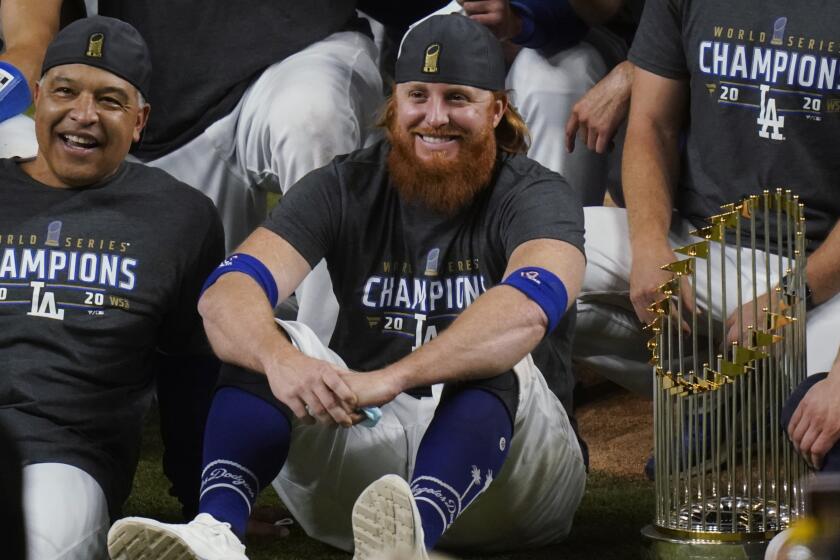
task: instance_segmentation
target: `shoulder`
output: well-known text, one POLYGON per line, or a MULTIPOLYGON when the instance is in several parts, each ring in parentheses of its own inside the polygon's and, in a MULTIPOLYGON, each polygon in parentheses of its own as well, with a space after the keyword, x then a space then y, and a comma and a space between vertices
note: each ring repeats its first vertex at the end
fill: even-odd
POLYGON ((125 162, 125 171, 119 180, 124 183, 123 187, 128 189, 131 193, 140 195, 147 199, 150 204, 171 206, 174 211, 183 211, 184 207, 190 207, 195 211, 213 213, 217 212, 211 199, 196 189, 178 180, 168 173, 160 169, 139 163, 125 162))
POLYGON ((337 156, 333 161, 333 166, 335 170, 339 175, 371 173, 385 168, 387 160, 387 156, 390 149, 388 142, 383 139, 368 147, 360 149, 345 155, 337 156))
POLYGON ((371 146, 345 154, 337 156, 328 164, 312 171, 299 180, 288 193, 299 191, 296 196, 304 195, 303 191, 308 191, 304 197, 316 196, 317 191, 323 191, 330 196, 342 196, 338 193, 346 193, 351 191, 361 193, 369 192, 371 186, 387 174, 387 156, 389 149, 387 142, 383 140, 371 146), (304 188, 297 187, 304 184, 304 188))

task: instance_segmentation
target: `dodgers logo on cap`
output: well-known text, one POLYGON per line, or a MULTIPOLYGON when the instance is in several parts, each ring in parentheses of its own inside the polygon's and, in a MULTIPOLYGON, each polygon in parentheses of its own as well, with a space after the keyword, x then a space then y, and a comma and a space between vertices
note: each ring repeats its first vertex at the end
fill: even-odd
POLYGON ((441 48, 440 43, 432 43, 425 49, 425 58, 423 70, 424 73, 435 73, 439 72, 438 65, 438 60, 441 48))
POLYGON ((104 34, 100 32, 92 34, 89 38, 87 50, 85 54, 87 57, 98 58, 102 58, 102 50, 104 42, 104 34))

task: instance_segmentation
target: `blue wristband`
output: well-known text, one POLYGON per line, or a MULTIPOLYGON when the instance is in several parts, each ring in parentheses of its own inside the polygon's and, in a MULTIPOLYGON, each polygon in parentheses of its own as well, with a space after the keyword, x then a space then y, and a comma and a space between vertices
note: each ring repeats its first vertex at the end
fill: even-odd
POLYGON ((28 85, 24 76, 20 70, 13 65, 4 61, 0 61, 0 122, 12 117, 25 111, 31 105, 31 97, 28 85))
POLYGON ((568 294, 563 282, 555 275, 548 270, 538 267, 519 268, 510 274, 502 283, 518 289, 541 307, 548 319, 547 335, 556 328, 565 312, 568 302, 568 294))
POLYGON ((259 286, 263 289, 273 309, 277 305, 279 296, 277 286, 272 275, 266 266, 258 259, 250 255, 242 253, 235 253, 226 258, 210 275, 205 282, 200 293, 202 294, 224 274, 232 272, 240 272, 246 274, 256 281, 259 286))

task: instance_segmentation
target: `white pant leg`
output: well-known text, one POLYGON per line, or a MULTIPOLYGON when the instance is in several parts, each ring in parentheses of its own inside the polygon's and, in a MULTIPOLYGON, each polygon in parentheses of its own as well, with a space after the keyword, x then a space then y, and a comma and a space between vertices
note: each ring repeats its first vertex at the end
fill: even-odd
MULTIPOLYGON (((303 424, 294 420, 292 428, 291 447, 284 467, 272 483, 279 496, 308 536, 347 551, 353 550, 351 514, 356 498, 368 485, 385 474, 396 474, 406 479, 410 476, 416 450, 436 407, 437 398, 416 399, 402 393, 393 401, 382 407, 382 417, 374 428, 357 426, 347 429, 303 424)), ((278 321, 289 335, 296 347, 305 354, 343 366, 343 360, 323 344, 311 329, 299 322, 278 321)))
POLYGON ((574 516, 584 493, 586 474, 580 447, 565 410, 555 395, 548 388, 544 378, 529 354, 513 368, 519 383, 519 400, 508 457, 492 484, 464 511, 444 534, 440 542, 441 547, 477 554, 487 554, 545 546, 562 540, 569 534, 574 516))
POLYGON ((29 158, 33 157, 37 154, 38 146, 35 131, 34 119, 21 114, 10 118, 0 123, 0 158, 9 158, 14 157, 29 158))
MULTIPOLYGON (((564 410, 528 356, 514 368, 520 383, 520 397, 509 456, 493 484, 465 511, 445 534, 441 545, 479 551, 508 550, 556 542, 567 535, 584 489, 585 471, 579 446, 564 410), (549 487, 534 482, 546 479, 554 483, 549 487)), ((409 480, 420 442, 439 402, 439 391, 434 391, 434 397, 418 399, 402 394, 382 408, 383 417, 374 428, 338 429, 294 422, 288 461, 272 485, 309 536, 346 550, 353 549, 351 511, 357 497, 366 486, 385 474, 396 474, 409 480)), ((299 349, 308 355, 343 365, 343 361, 320 342, 313 332, 301 323, 279 321, 299 349)))
POLYGON ((23 498, 28 556, 28 560, 98 560, 107 559, 106 546, 106 537, 110 522, 105 496, 100 486, 90 475, 74 466, 57 463, 43 463, 25 466, 23 470, 23 498))
POLYGON ((607 184, 609 157, 605 154, 598 154, 579 143, 574 152, 568 153, 565 143, 565 126, 575 103, 607 73, 606 65, 597 50, 587 43, 581 43, 547 58, 538 50, 524 48, 516 57, 506 77, 506 87, 512 90, 512 101, 523 117, 530 130, 532 143, 527 155, 546 167, 561 174, 580 195, 584 205, 602 205, 607 184))
POLYGON ((807 375, 812 375, 817 373, 830 371, 831 367, 840 347, 840 293, 836 295, 811 311, 807 312, 806 319, 807 375))

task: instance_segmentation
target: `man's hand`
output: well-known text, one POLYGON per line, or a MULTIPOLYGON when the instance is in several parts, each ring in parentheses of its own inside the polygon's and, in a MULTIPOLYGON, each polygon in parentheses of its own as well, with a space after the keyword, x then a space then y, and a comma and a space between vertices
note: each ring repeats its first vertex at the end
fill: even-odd
MULTIPOLYGON (((656 314, 646 308, 663 297, 657 288, 674 277, 673 273, 661 270, 661 266, 677 261, 677 257, 667 243, 656 248, 651 247, 642 252, 634 252, 631 269, 630 280, 630 299, 637 316, 642 323, 649 324, 656 318, 656 314)), ((684 312, 691 313, 694 309, 693 298, 691 298, 691 287, 687 277, 682 277, 680 285, 680 295, 682 299, 684 312)), ((689 332, 690 328, 685 319, 679 318, 682 330, 689 332)), ((677 319, 675 307, 672 311, 672 316, 677 319)))
POLYGON ((475 21, 484 25, 500 40, 510 39, 518 35, 522 29, 522 23, 519 15, 512 9, 508 0, 458 0, 464 10, 466 15, 475 21))
MULTIPOLYGON (((343 380, 357 398, 356 407, 381 406, 391 401, 399 395, 404 388, 400 386, 395 376, 387 368, 370 372, 356 373, 352 372, 341 375, 343 380)), ((360 419, 364 420, 364 414, 360 419)))
POLYGON ((612 149, 615 133, 628 116, 633 74, 633 64, 625 60, 615 67, 611 72, 588 91, 574 106, 565 127, 567 151, 571 153, 575 148, 575 141, 579 130, 583 141, 590 150, 602 154, 612 149))
POLYGON ((754 300, 744 303, 741 307, 742 318, 739 324, 739 310, 735 309, 726 321, 727 333, 725 344, 728 346, 738 340, 742 344, 748 341, 740 341, 739 337, 742 332, 745 336, 750 326, 757 330, 762 330, 766 328, 765 321, 765 314, 764 309, 771 309, 775 313, 779 313, 781 308, 781 299, 777 296, 773 298, 772 307, 770 305, 771 301, 771 297, 769 293, 765 293, 754 300))
POLYGON ((355 419, 354 412, 358 406, 356 395, 345 382, 343 376, 350 371, 328 362, 306 356, 295 349, 284 354, 283 359, 266 368, 266 373, 273 395, 290 408, 299 420, 310 424, 316 420, 324 424, 337 424, 347 427, 351 426, 355 419))
POLYGON ((836 361, 827 378, 816 383, 809 389, 793 414, 787 428, 788 434, 795 448, 805 460, 818 470, 822 468, 824 457, 840 439, 840 362, 836 361))

